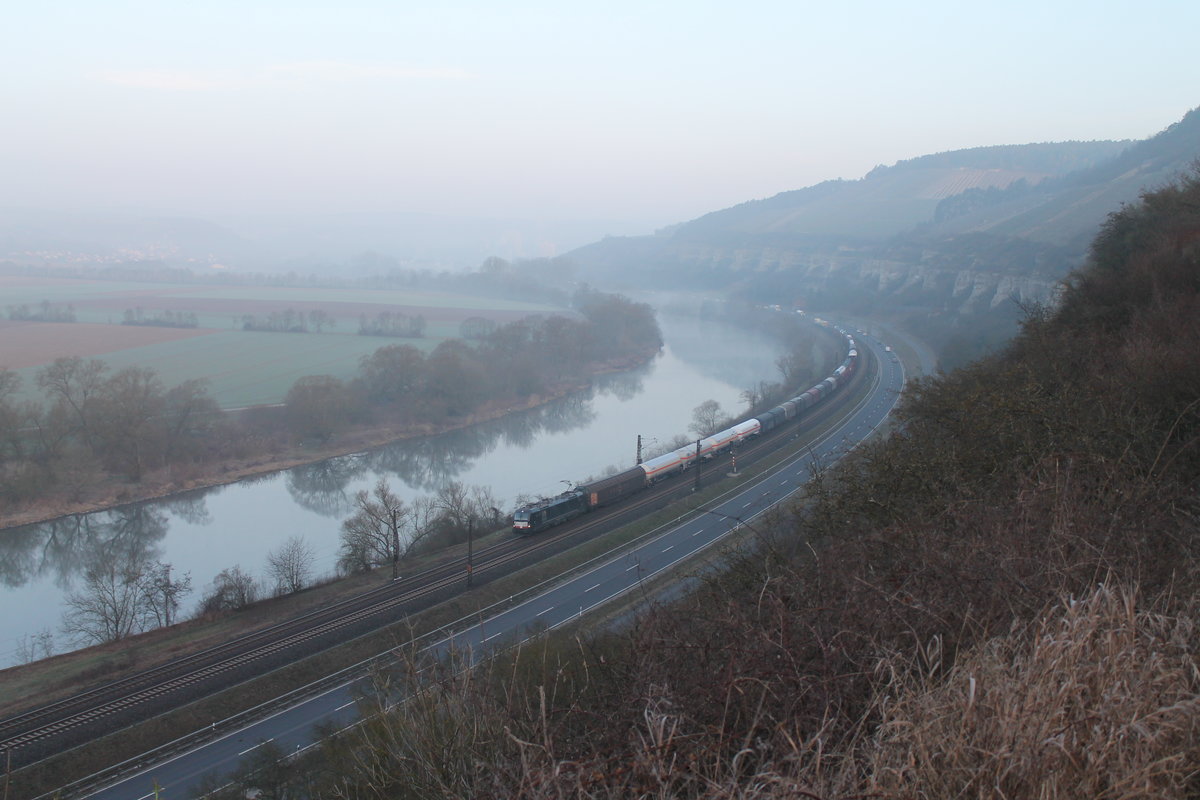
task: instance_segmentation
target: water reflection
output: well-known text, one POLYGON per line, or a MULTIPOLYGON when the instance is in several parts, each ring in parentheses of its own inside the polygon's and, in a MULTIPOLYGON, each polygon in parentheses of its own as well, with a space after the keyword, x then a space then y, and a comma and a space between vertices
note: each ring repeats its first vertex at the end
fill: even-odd
POLYGON ((294 501, 303 507, 327 517, 346 517, 352 504, 352 497, 345 491, 348 484, 368 471, 363 459, 355 455, 330 459, 312 464, 299 466, 285 472, 287 490, 294 501))
MULTIPOLYGON (((502 444, 528 449, 544 433, 558 433, 589 426, 595 418, 593 403, 597 395, 609 393, 626 400, 640 392, 648 366, 631 372, 598 377, 593 386, 533 409, 439 435, 402 441, 364 453, 332 458, 285 471, 286 491, 299 506, 326 517, 339 519, 349 515, 354 497, 349 485, 370 473, 395 477, 412 488, 434 493, 502 444)), ((161 558, 159 544, 166 536, 172 516, 196 527, 212 524, 205 497, 226 487, 215 487, 175 495, 165 499, 87 514, 69 516, 0 532, 0 584, 16 588, 35 578, 51 576, 61 589, 70 589, 74 578, 102 556, 119 555, 148 562, 161 558)), ((240 482, 243 486, 276 479, 276 475, 262 475, 240 482)))
POLYGON ((625 372, 601 376, 597 380, 597 385, 601 387, 603 391, 610 392, 618 399, 622 401, 630 400, 643 391, 643 380, 648 373, 651 365, 646 365, 640 368, 625 372))
POLYGON ((446 434, 405 441, 367 452, 333 459, 152 502, 0 531, 0 579, 6 609, 21 608, 24 613, 0 615, 0 667, 12 662, 20 637, 57 627, 65 595, 89 565, 105 553, 119 553, 142 562, 164 561, 193 574, 194 602, 218 571, 239 564, 251 575, 259 573, 272 549, 291 536, 299 536, 316 548, 318 573, 336 569, 341 519, 347 518, 355 491, 370 487, 379 476, 388 479, 409 503, 419 495, 431 495, 452 481, 492 488, 498 507, 510 507, 521 494, 554 494, 566 483, 602 474, 607 467, 631 467, 638 434, 665 440, 685 430, 692 410, 701 401, 714 397, 729 411, 736 409, 742 384, 731 374, 712 380, 698 369, 705 354, 728 355, 728 348, 741 353, 737 371, 752 369, 758 377, 771 375, 776 354, 761 341, 749 342, 727 327, 722 346, 688 347, 690 358, 678 359, 673 349, 697 333, 689 323, 680 335, 663 326, 670 344, 661 357, 636 370, 596 377, 591 387, 540 407, 446 434))
MULTIPOLYGON (((69 516, 43 523, 4 530, 0 536, 0 582, 9 587, 19 587, 31 580, 50 577, 61 590, 71 589, 74 577, 102 558, 157 560, 161 555, 161 543, 167 533, 169 516, 165 509, 149 504, 138 504, 90 514, 69 516)), ((188 513, 197 514, 194 497, 181 506, 188 513)))
POLYGON ((502 418, 432 436, 401 441, 364 453, 330 459, 290 470, 286 473, 287 489, 297 504, 323 516, 341 518, 350 514, 353 495, 347 488, 368 473, 395 477, 410 488, 432 493, 448 484, 501 444, 524 449, 531 447, 542 434, 563 432, 588 427, 595 419, 594 398, 609 392, 621 399, 629 399, 641 391, 643 378, 649 365, 627 373, 601 376, 594 385, 536 408, 510 414, 502 418))
POLYGON ((173 515, 193 525, 206 525, 211 524, 212 518, 205 498, 224 487, 215 487, 208 489, 199 489, 172 495, 158 502, 162 507, 173 515))

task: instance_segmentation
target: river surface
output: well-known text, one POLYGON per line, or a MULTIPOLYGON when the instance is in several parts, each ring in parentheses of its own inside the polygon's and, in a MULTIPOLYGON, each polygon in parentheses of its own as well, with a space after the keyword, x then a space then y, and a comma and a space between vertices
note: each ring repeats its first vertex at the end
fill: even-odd
POLYGON ((193 590, 182 602, 182 615, 191 614, 219 571, 236 565, 256 577, 265 574, 268 554, 292 536, 302 537, 315 554, 314 577, 335 573, 341 520, 349 515, 353 494, 385 477, 397 493, 408 499, 431 494, 450 481, 489 487, 504 512, 511 512, 519 495, 555 495, 572 483, 635 465, 637 435, 641 434, 651 447, 688 431, 693 409, 705 400, 715 399, 730 416, 742 411, 741 391, 761 380, 776 380, 777 343, 719 322, 663 316, 664 352, 638 370, 597 378, 594 387, 533 410, 455 432, 396 443, 386 447, 165 499, 0 531, 0 667, 19 663, 35 641, 51 642, 55 653, 77 646, 60 628, 68 594, 82 587, 82 571, 104 552, 130 553, 172 565, 176 575, 190 573, 193 590))

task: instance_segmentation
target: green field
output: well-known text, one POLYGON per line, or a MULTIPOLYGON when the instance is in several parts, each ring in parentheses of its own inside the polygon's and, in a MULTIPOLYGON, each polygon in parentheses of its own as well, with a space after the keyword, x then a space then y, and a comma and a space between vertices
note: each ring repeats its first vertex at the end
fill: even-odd
MULTIPOLYGON (((388 344, 408 344, 428 352, 446 338, 458 337, 460 321, 469 316, 484 316, 501 323, 528 315, 559 313, 563 310, 535 303, 424 291, 298 288, 122 282, 93 280, 9 278, 0 275, 0 311, 22 304, 35 308, 45 300, 57 307, 73 306, 78 322, 119 325, 125 309, 140 307, 149 315, 164 311, 196 313, 201 327, 212 330, 205 335, 108 351, 53 352, 53 357, 84 353, 107 362, 115 371, 129 366, 152 367, 168 387, 190 378, 208 378, 213 397, 225 408, 281 402, 292 382, 305 375, 328 374, 347 380, 356 374, 359 359, 388 344), (242 330, 241 318, 248 313, 261 317, 290 308, 307 312, 320 308, 336 320, 336 325, 319 333, 280 333, 242 330), (426 318, 425 337, 417 339, 357 335, 360 314, 372 317, 383 310, 426 318)), ((30 399, 41 398, 35 383, 40 365, 17 369, 23 380, 23 395, 30 399)))
MULTIPOLYGON (((416 340, 333 334, 299 334, 223 331, 199 337, 122 350, 98 356, 115 371, 132 366, 153 368, 168 388, 190 378, 203 377, 210 381, 209 392, 223 408, 233 408, 251 405, 279 403, 295 380, 306 375, 327 374, 346 380, 355 375, 360 357, 388 344, 410 344, 428 352, 441 340, 428 337, 416 340)), ((36 384, 37 367, 18 369, 28 393, 36 384)))

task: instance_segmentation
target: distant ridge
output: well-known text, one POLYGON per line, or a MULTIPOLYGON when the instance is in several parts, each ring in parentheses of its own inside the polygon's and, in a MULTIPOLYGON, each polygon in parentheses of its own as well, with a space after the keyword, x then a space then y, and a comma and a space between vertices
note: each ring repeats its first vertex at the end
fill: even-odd
POLYGON ((569 253, 589 280, 641 287, 733 290, 749 300, 777 303, 782 297, 808 307, 906 314, 917 322, 937 329, 932 338, 960 338, 960 319, 986 314, 1004 316, 1009 333, 1019 312, 1012 303, 1048 302, 1055 296, 1060 279, 1083 261, 1088 245, 1106 216, 1147 192, 1169 184, 1200 158, 1200 108, 1153 137, 1139 142, 1070 142, 984 147, 934 154, 875 168, 861 179, 831 181, 718 210, 647 237, 609 238, 569 253))
POLYGON ((862 179, 830 181, 710 213, 680 226, 677 236, 712 239, 716 233, 765 233, 828 237, 835 235, 859 241, 889 237, 931 220, 939 201, 968 190, 1003 189, 1020 182, 1030 185, 1111 159, 1132 143, 1101 141, 983 147, 930 155, 875 168, 862 179))

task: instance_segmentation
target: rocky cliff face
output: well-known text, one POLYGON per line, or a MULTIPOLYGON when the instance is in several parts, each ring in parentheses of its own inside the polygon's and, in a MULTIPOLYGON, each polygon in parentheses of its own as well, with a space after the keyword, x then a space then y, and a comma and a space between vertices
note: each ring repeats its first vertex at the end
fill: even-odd
POLYGON ((969 260, 955 265, 953 260, 931 251, 913 260, 900 260, 853 248, 824 251, 770 247, 729 248, 698 244, 682 244, 671 251, 670 260, 677 268, 664 275, 674 287, 696 276, 725 276, 733 284, 769 279, 774 284, 786 280, 797 297, 824 297, 868 293, 903 305, 922 306, 956 314, 972 314, 996 308, 1015 299, 1021 303, 1050 303, 1057 295, 1059 280, 1035 270, 998 270, 969 260))
POLYGON ((923 157, 877 169, 858 181, 833 181, 716 211, 653 236, 606 240, 571 253, 584 277, 639 287, 735 289, 762 303, 802 301, 810 307, 923 310, 932 315, 977 318, 1011 305, 1054 301, 1060 280, 1084 261, 1088 244, 1107 215, 1136 199, 1141 191, 1166 184, 1185 171, 1200 155, 1200 113, 1197 109, 1155 137, 1141 142, 1072 142, 973 149, 923 157))

